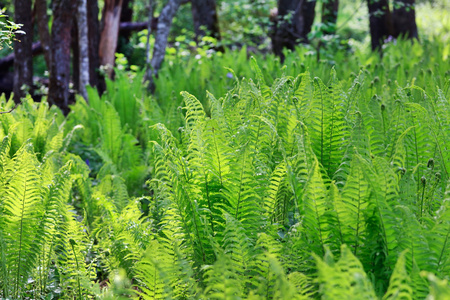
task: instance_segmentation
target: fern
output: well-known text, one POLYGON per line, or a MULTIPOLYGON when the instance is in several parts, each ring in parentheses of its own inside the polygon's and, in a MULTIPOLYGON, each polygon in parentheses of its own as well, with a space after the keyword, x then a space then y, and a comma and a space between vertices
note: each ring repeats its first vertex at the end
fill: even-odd
POLYGON ((320 285, 319 290, 322 299, 336 299, 342 297, 346 299, 377 299, 371 283, 360 262, 344 244, 341 248, 341 257, 336 263, 331 253, 327 251, 323 260, 316 256, 318 275, 317 281, 320 285))
POLYGON ((6 175, 5 182, 2 188, 3 197, 1 204, 2 210, 1 227, 3 228, 2 232, 3 248, 1 252, 3 256, 2 261, 7 261, 7 271, 3 271, 6 276, 2 281, 5 288, 5 298, 9 293, 12 297, 17 298, 22 293, 28 277, 31 273, 37 261, 38 249, 42 241, 42 235, 38 235, 38 223, 43 212, 38 164, 36 157, 32 152, 32 144, 27 144, 19 150, 15 156, 5 168, 6 175))
POLYGON ((405 251, 399 257, 396 264, 395 268, 391 276, 390 280, 390 284, 388 289, 386 293, 383 297, 383 300, 388 299, 412 299, 413 293, 411 286, 411 280, 409 276, 405 267, 405 251))

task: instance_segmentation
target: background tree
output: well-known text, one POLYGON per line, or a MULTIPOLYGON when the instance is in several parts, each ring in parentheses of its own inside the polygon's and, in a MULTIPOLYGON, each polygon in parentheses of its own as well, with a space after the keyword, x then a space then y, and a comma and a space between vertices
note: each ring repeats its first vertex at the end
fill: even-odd
POLYGON ((47 0, 35 0, 35 16, 36 18, 40 42, 41 42, 43 52, 46 63, 49 69, 51 65, 51 39, 49 30, 48 26, 49 20, 47 13, 47 0))
POLYGON ((88 23, 87 19, 88 15, 87 10, 87 0, 78 0, 77 15, 77 21, 79 53, 79 91, 82 96, 87 100, 87 94, 86 87, 89 83, 89 54, 88 31, 88 23))
POLYGON ((15 57, 14 64, 14 83, 13 85, 14 99, 17 103, 27 93, 21 88, 25 85, 31 88, 33 83, 32 45, 33 38, 32 19, 32 5, 31 0, 14 0, 15 10, 14 19, 15 23, 23 24, 22 30, 26 33, 19 36, 14 43, 14 53, 15 57))
POLYGON ((372 50, 379 50, 386 39, 390 37, 396 38, 402 36, 409 39, 418 38, 418 33, 415 18, 415 0, 394 0, 393 5, 394 10, 391 14, 388 0, 368 0, 369 19, 371 39, 372 50))
MULTIPOLYGON (((217 41, 221 41, 221 37, 217 12, 216 4, 216 0, 191 0, 192 13, 195 32, 195 37, 197 44, 203 36, 208 35, 215 38, 217 41)), ((216 49, 223 51, 223 46, 221 46, 216 49)))
POLYGON ((58 105, 61 108, 67 112, 69 101, 70 64, 70 59, 71 31, 73 19, 73 13, 76 8, 76 0, 55 0, 53 3, 53 20, 51 33, 52 63, 50 69, 50 78, 48 99, 49 103, 58 105))
POLYGON ((100 92, 104 90, 104 85, 101 80, 98 72, 100 65, 99 49, 100 35, 100 24, 98 16, 99 14, 98 2, 89 0, 87 3, 88 24, 89 60, 89 77, 90 85, 98 88, 100 92))
POLYGON ((108 66, 107 73, 108 77, 112 78, 112 67, 114 66, 115 58, 115 54, 117 45, 119 30, 121 13, 123 0, 105 0, 102 21, 102 28, 99 45, 99 50, 100 64, 103 66, 108 66))
POLYGON ((371 47, 373 51, 380 49, 383 42, 387 37, 393 35, 393 29, 391 17, 388 0, 368 0, 369 23, 371 39, 371 47))
POLYGON ((146 78, 149 82, 149 89, 154 90, 153 76, 156 76, 163 62, 166 50, 167 41, 169 34, 172 22, 176 12, 181 4, 181 0, 169 0, 162 10, 159 17, 156 31, 154 48, 152 57, 150 65, 151 70, 151 74, 150 78, 146 78))
POLYGON ((322 5, 322 23, 325 25, 324 29, 324 33, 327 34, 335 34, 336 30, 336 25, 337 21, 339 4, 339 0, 323 0, 322 5))
POLYGON ((273 20, 273 25, 271 35, 273 52, 284 61, 283 47, 293 50, 298 43, 308 41, 307 36, 311 29, 315 15, 315 9, 316 1, 298 0, 278 0, 278 7, 277 12, 272 16, 273 20))
POLYGON ((415 0, 394 0, 393 10, 392 17, 394 28, 394 36, 398 37, 401 35, 409 39, 418 39, 418 32, 416 23, 415 18, 415 0))

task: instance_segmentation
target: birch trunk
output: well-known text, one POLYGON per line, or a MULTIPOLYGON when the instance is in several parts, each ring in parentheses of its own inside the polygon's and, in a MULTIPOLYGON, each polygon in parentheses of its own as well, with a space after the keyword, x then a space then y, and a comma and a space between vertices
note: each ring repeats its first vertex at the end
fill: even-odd
POLYGON ((123 0, 106 0, 103 13, 103 29, 101 34, 99 48, 100 64, 103 66, 107 66, 107 74, 110 79, 113 73, 113 68, 115 61, 115 54, 117 46, 118 36, 119 32, 120 20, 122 5, 123 0))
POLYGON ((87 0, 78 0, 77 20, 78 34, 79 58, 79 90, 80 94, 84 97, 84 99, 88 100, 87 95, 86 86, 90 83, 89 68, 89 48, 88 33, 87 10, 87 0))
POLYGON ((168 37, 173 19, 173 18, 181 3, 181 0, 169 0, 169 1, 162 10, 158 20, 154 48, 151 63, 152 74, 149 85, 150 90, 154 89, 153 79, 157 74, 161 66, 164 59, 168 37))

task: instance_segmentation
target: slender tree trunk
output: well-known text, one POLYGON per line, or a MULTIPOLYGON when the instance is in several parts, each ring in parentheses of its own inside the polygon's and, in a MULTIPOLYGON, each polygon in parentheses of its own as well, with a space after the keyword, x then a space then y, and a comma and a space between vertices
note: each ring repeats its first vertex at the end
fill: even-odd
POLYGON ((380 50, 384 40, 390 36, 393 36, 393 30, 390 13, 388 0, 368 0, 369 21, 370 25, 371 42, 372 50, 380 50))
POLYGON ((79 54, 79 91, 82 96, 88 101, 86 87, 89 83, 90 79, 89 74, 89 48, 88 33, 87 10, 87 0, 78 0, 77 19, 78 36, 79 54))
POLYGON ((278 0, 278 6, 277 15, 272 17, 273 24, 271 32, 272 46, 274 53, 281 58, 281 61, 284 61, 283 47, 293 50, 299 42, 307 42, 308 40, 307 36, 311 29, 315 14, 315 7, 316 1, 298 0, 278 0), (286 20, 286 15, 292 14, 291 20, 286 20))
POLYGON ((71 35, 71 39, 72 61, 72 77, 73 89, 77 91, 79 91, 79 87, 80 85, 79 80, 80 64, 79 66, 80 56, 79 49, 78 30, 77 21, 75 16, 73 19, 71 35))
POLYGON ((313 23, 315 18, 315 12, 316 0, 311 0, 307 1, 303 4, 302 13, 304 20, 304 26, 302 35, 304 38, 304 40, 308 40, 307 35, 311 32, 313 23))
POLYGON ((154 89, 153 77, 156 76, 161 66, 164 59, 166 49, 167 41, 171 26, 174 17, 176 12, 180 6, 181 0, 169 0, 169 2, 165 5, 160 14, 158 21, 155 39, 153 54, 151 62, 151 68, 153 73, 149 83, 149 89, 152 90, 154 89))
POLYGON ((336 25, 337 21, 339 4, 339 0, 325 0, 322 4, 322 23, 326 24, 326 28, 324 31, 325 34, 335 34, 336 32, 336 25))
MULTIPOLYGON (((133 4, 134 0, 123 0, 122 9, 120 19, 120 23, 127 23, 132 22, 133 18, 133 4)), ((120 36, 123 37, 127 44, 129 41, 129 39, 131 35, 131 31, 120 31, 120 36)))
POLYGON ((31 0, 14 0, 15 12, 14 22, 23 25, 21 29, 27 34, 16 36, 18 40, 14 42, 14 52, 15 56, 14 65, 14 86, 13 84, 14 99, 17 103, 26 94, 24 90, 22 90, 22 86, 25 85, 31 88, 33 83, 32 78, 33 74, 32 55, 33 27, 32 29, 32 5, 31 0))
MULTIPOLYGON (((208 35, 214 37, 217 41, 221 41, 221 37, 217 12, 216 4, 216 0, 191 0, 192 13, 194 25, 195 33, 195 38, 197 43, 202 40, 200 39, 204 36, 208 35)), ((224 50, 222 46, 216 48, 221 51, 224 50)))
POLYGON ((146 50, 146 71, 144 79, 144 83, 146 81, 150 83, 152 82, 152 70, 151 66, 150 43, 150 36, 152 31, 153 15, 153 0, 149 0, 148 13, 147 31, 146 50))
POLYGON ((50 103, 59 106, 63 111, 67 112, 68 108, 69 94, 70 68, 71 27, 73 20, 73 13, 76 8, 76 0, 53 0, 53 22, 51 35, 52 45, 52 60, 53 62, 50 71, 50 81, 48 98, 50 103))
POLYGON ((47 67, 47 69, 51 69, 51 40, 48 25, 49 19, 48 21, 47 8, 47 0, 35 0, 35 7, 39 36, 41 43, 47 67))
POLYGON ((96 0, 89 0, 87 3, 88 25, 89 52, 89 73, 90 85, 98 88, 100 94, 104 89, 104 84, 101 84, 101 82, 98 71, 100 66, 99 50, 100 26, 98 16, 99 12, 98 3, 96 0))
POLYGON ((103 27, 100 39, 99 50, 100 64, 104 66, 108 66, 107 73, 111 79, 113 72, 113 68, 115 60, 115 53, 117 46, 118 36, 119 32, 120 18, 123 0, 106 0, 103 13, 103 27))
POLYGON ((392 16, 392 19, 394 27, 394 36, 397 37, 402 36, 409 39, 418 39, 418 32, 416 23, 415 18, 415 0, 394 0, 394 8, 392 16))

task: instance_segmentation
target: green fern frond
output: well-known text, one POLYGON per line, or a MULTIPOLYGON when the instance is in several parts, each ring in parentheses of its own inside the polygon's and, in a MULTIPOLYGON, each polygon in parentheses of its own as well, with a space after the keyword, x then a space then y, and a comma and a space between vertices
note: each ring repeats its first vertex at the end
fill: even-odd
POLYGON ((226 300, 230 299, 235 300, 242 299, 244 286, 240 276, 234 269, 234 265, 226 255, 219 257, 214 264, 215 265, 205 267, 205 279, 206 287, 203 293, 203 298, 219 300, 221 299, 226 300))
POLYGON ((186 115, 185 120, 186 130, 189 132, 194 125, 194 124, 203 122, 205 118, 205 113, 202 105, 198 99, 192 95, 186 92, 182 92, 181 94, 183 97, 186 107, 185 106, 186 111, 186 115))
POLYGON ((0 252, 5 256, 1 259, 7 261, 7 277, 2 280, 9 294, 16 298, 21 294, 28 277, 35 266, 38 253, 38 248, 44 238, 38 235, 38 224, 41 218, 43 211, 40 177, 37 158, 32 152, 33 146, 30 144, 26 144, 17 152, 15 156, 4 169, 6 173, 4 183, 1 194, 3 195, 1 203, 2 210, 0 222, 3 236, 2 238, 5 248, 0 252))
POLYGON ((427 295, 427 299, 450 299, 450 289, 449 284, 447 279, 441 280, 431 273, 422 272, 422 276, 426 276, 428 280, 430 283, 430 292, 428 296, 427 295))
POLYGON ((315 78, 314 83, 314 98, 308 113, 307 124, 311 137, 312 144, 319 161, 324 168, 330 178, 335 173, 342 158, 346 147, 348 132, 347 124, 344 118, 343 106, 347 100, 345 96, 341 90, 334 71, 332 71, 332 78, 330 82, 330 86, 326 87, 319 78, 315 78))
POLYGON ((366 219, 371 213, 369 210, 370 187, 363 174, 364 163, 363 159, 355 155, 350 169, 350 173, 344 186, 339 201, 335 202, 335 206, 341 227, 343 238, 345 243, 351 246, 354 253, 356 256, 365 242, 366 219))
POLYGON ((0 145, 0 174, 2 174, 3 176, 4 166, 6 166, 6 165, 9 158, 9 152, 11 145, 11 140, 9 136, 5 136, 2 140, 1 144, 0 145))
POLYGON ((289 194, 282 194, 285 189, 286 169, 286 164, 282 161, 275 169, 272 174, 270 179, 270 183, 267 191, 267 195, 264 199, 264 215, 267 219, 277 221, 284 222, 286 216, 287 206, 285 202, 289 198, 289 194), (280 200, 280 198, 284 200, 282 203, 280 200))
POLYGON ((122 135, 123 135, 120 121, 120 117, 114 108, 110 103, 104 103, 104 108, 101 121, 101 130, 100 135, 102 140, 101 149, 103 152, 109 156, 112 162, 117 163, 119 159, 122 135))
POLYGON ((385 295, 383 296, 383 300, 392 299, 392 300, 397 299, 412 299, 413 293, 411 286, 412 283, 408 273, 405 266, 406 259, 405 258, 405 253, 407 252, 402 252, 399 257, 393 272, 390 278, 390 284, 388 289, 385 295))
POLYGON ((311 250, 318 255, 324 255, 324 246, 329 243, 330 224, 327 224, 325 216, 327 209, 327 188, 323 181, 321 176, 318 162, 316 161, 311 172, 310 177, 306 185, 302 201, 303 205, 303 225, 306 231, 306 235, 309 241, 311 250))
POLYGON ((319 290, 322 299, 378 299, 376 296, 371 283, 361 263, 352 253, 346 245, 342 245, 341 250, 341 255, 338 261, 336 263, 330 251, 327 251, 323 260, 316 256, 318 276, 317 280, 320 285, 319 290))
POLYGON ((149 249, 152 251, 147 251, 144 257, 136 266, 136 270, 137 274, 136 277, 139 281, 138 289, 143 292, 138 293, 144 299, 168 299, 172 298, 171 276, 173 273, 172 269, 173 253, 168 252, 166 248, 163 247, 155 240, 151 242, 149 249))
POLYGON ((93 280, 96 276, 95 271, 95 262, 89 260, 87 257, 88 252, 92 246, 89 240, 85 229, 80 222, 76 221, 72 212, 72 207, 66 205, 64 214, 58 226, 58 231, 61 233, 56 241, 54 250, 56 257, 56 266, 59 275, 58 282, 62 290, 64 297, 75 299, 83 299, 88 298, 93 295, 96 288, 93 280))

